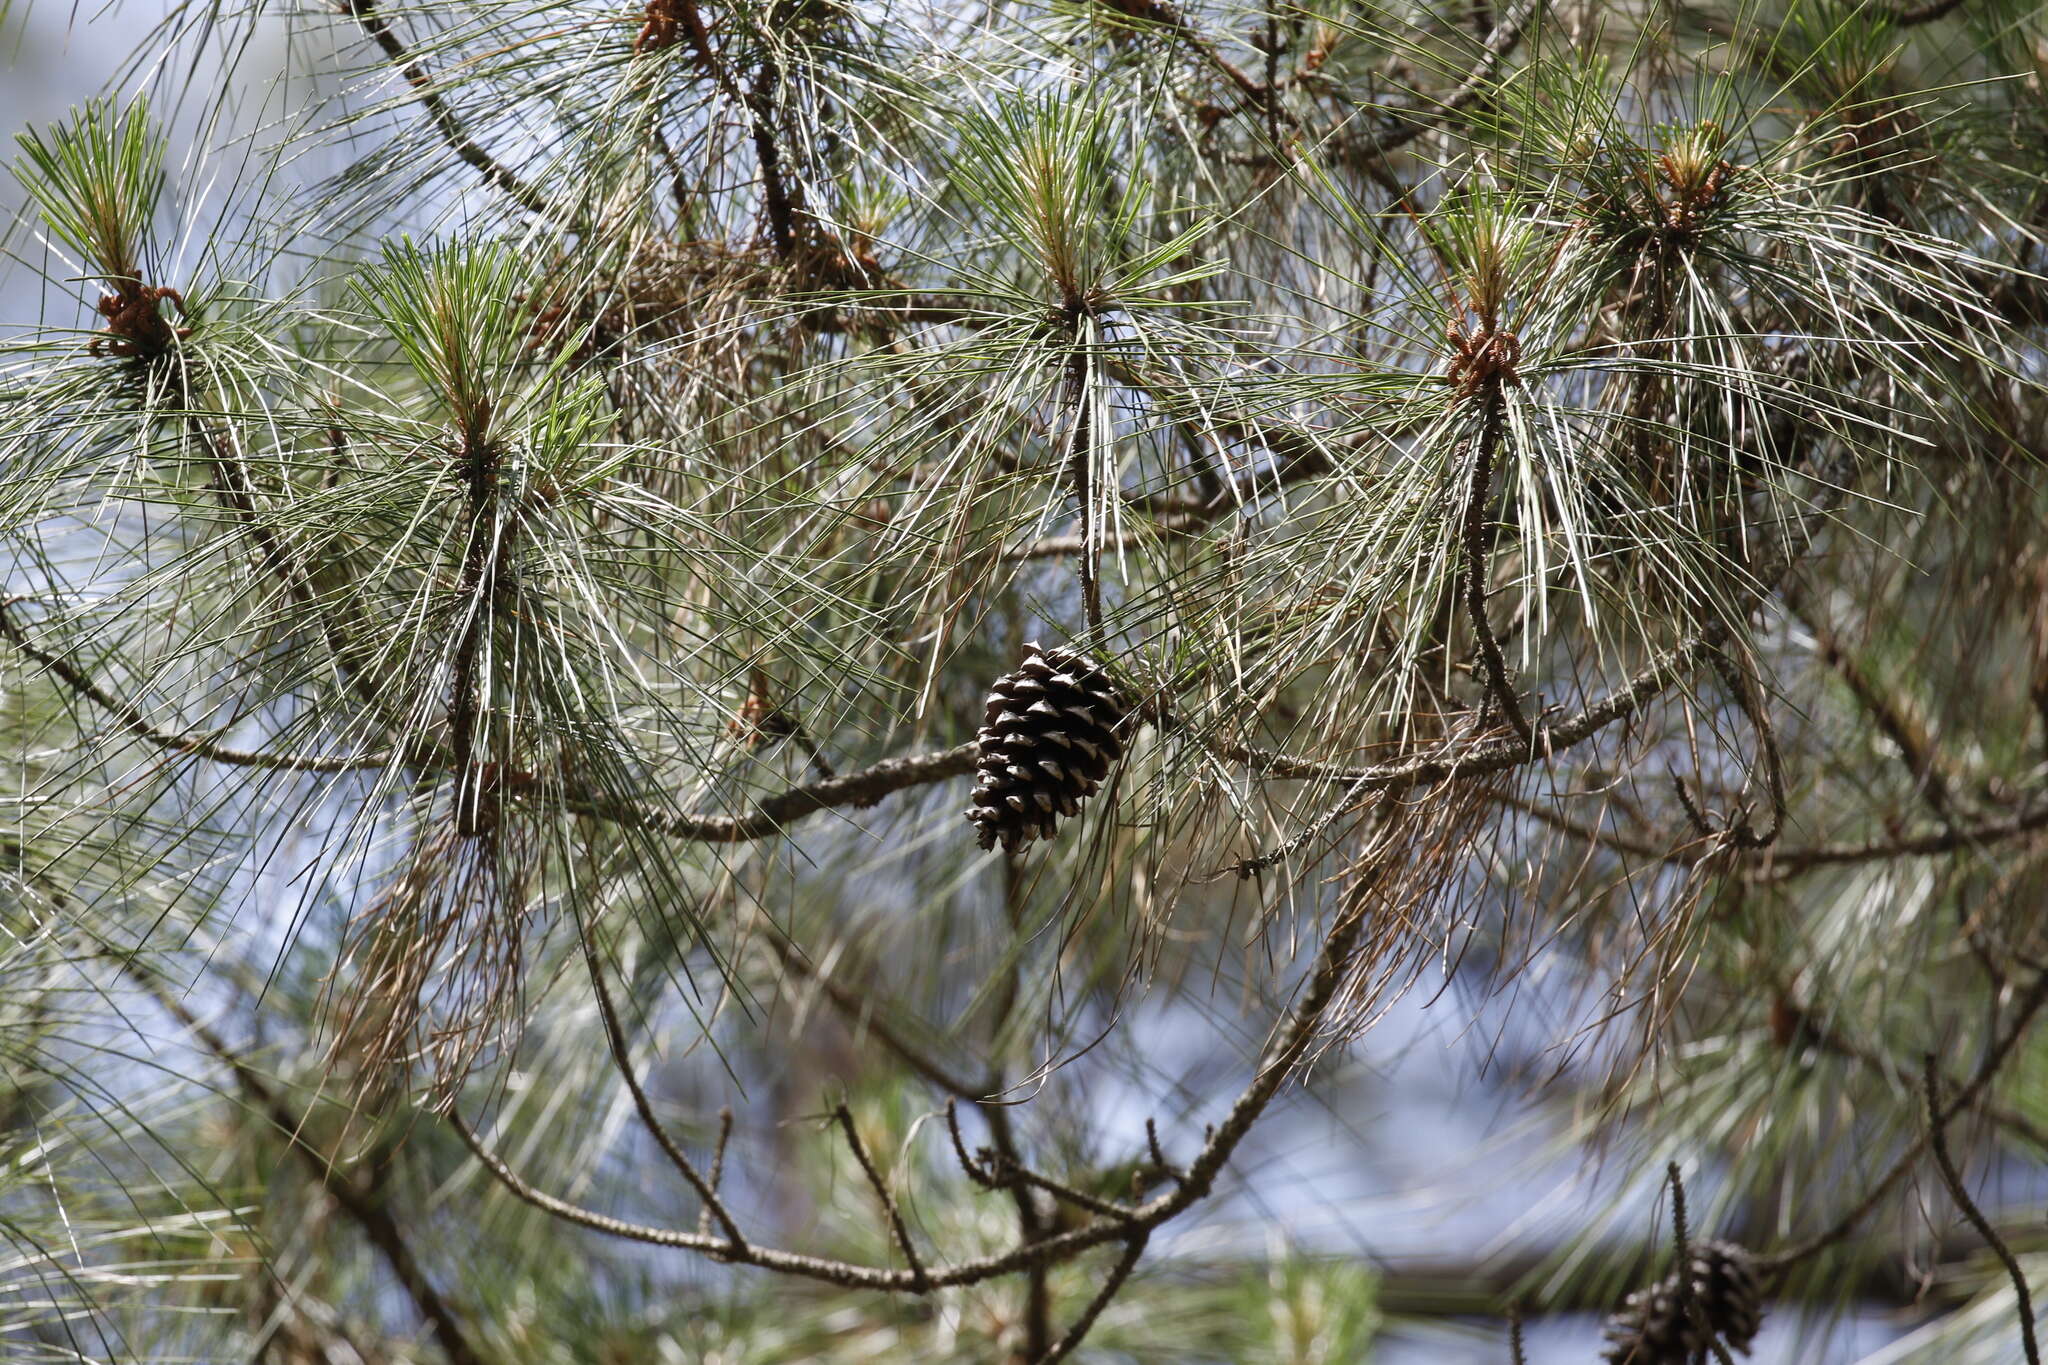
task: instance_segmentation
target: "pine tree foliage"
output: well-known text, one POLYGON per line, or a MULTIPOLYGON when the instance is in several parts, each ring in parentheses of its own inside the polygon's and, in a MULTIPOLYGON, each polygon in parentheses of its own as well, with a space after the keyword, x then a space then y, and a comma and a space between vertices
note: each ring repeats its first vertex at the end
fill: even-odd
POLYGON ((307 6, 188 0, 146 27, 109 94, 17 139, 9 260, 59 304, 0 326, 0 803, 0 1337, 10 1360, 1358 1362, 1392 1324, 1460 1315, 1633 1312, 1694 1352, 1781 1345, 1856 1300, 1909 1302, 1923 1318, 1885 1360, 2021 1359, 2040 1212, 1985 1171, 2036 1170, 2048 1141, 2048 551, 2041 343, 2048 332, 2048 22, 2030 2, 1060 0, 951 10, 885 0, 359 0, 307 6), (1591 1192, 1565 1233, 1515 1226, 1447 1280, 1330 1253, 1285 1213, 1340 1197, 1282 1173, 1277 1132, 1356 1098, 1356 1049, 1417 1001, 1474 1048, 1591 1192), (1048 769, 1050 687, 1103 759, 1048 769), (1661 1171, 1690 1172, 1696 1241, 1658 1229, 1661 1171), (1742 1294, 1709 1274, 1710 1321, 1680 1272, 1740 1244, 1742 1294))

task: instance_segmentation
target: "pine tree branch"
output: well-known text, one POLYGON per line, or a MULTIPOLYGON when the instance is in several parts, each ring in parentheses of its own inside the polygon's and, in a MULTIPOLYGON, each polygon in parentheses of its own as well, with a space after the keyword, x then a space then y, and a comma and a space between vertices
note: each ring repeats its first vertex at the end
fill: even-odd
POLYGON ((460 1312, 434 1287, 375 1184, 342 1170, 305 1140, 305 1118, 294 1112, 279 1093, 212 1029, 191 1012, 155 974, 132 956, 106 950, 105 955, 136 981, 233 1076, 240 1091, 268 1120, 324 1188, 331 1200, 363 1233, 428 1326, 451 1365, 485 1365, 487 1358, 479 1351, 460 1312))
POLYGON ((361 704, 370 712, 379 709, 374 686, 356 665, 358 654, 354 641, 375 636, 359 619, 344 624, 320 601, 310 572, 295 554, 288 540, 262 516, 255 481, 231 434, 207 427, 198 417, 188 416, 183 423, 186 436, 203 451, 214 472, 213 487, 235 520, 255 542, 257 567, 274 575, 298 611, 317 622, 320 635, 361 704))
POLYGON ((1108 1306, 1122 1290, 1146 1249, 1149 1234, 1139 1231, 1131 1236, 1110 1273, 1069 1329, 1051 1349, 1039 1358, 1038 1365, 1055 1365, 1077 1349, 1108 1306))
POLYGON ((877 1197, 894 1240, 913 1276, 912 1293, 927 1292, 929 1282, 925 1267, 912 1239, 898 1203, 874 1162, 861 1138, 848 1107, 842 1102, 836 1107, 835 1118, 841 1127, 856 1161, 877 1197))
POLYGON ((1953 852, 2020 837, 2048 829, 2048 802, 2040 807, 2013 815, 1985 819, 1972 825, 1952 825, 1902 836, 1859 842, 1832 843, 1779 849, 1765 853, 1757 879, 1768 880, 1824 866, 1858 863, 1907 856, 1925 856, 1953 852))
POLYGON ((454 787, 453 822, 457 834, 468 837, 480 834, 496 813, 483 811, 486 764, 477 761, 476 748, 489 682, 480 676, 485 642, 499 594, 500 574, 510 552, 514 520, 498 518, 496 496, 498 452, 483 430, 466 433, 460 456, 465 490, 464 545, 454 594, 461 607, 450 663, 451 680, 446 710, 454 787))
POLYGON ((978 745, 972 741, 950 749, 884 760, 869 767, 792 788, 757 802, 745 816, 721 816, 677 813, 635 802, 616 800, 592 793, 572 791, 560 800, 560 807, 572 813, 602 819, 626 828, 644 829, 695 842, 737 843, 778 835, 799 819, 830 808, 871 806, 893 793, 972 773, 978 760, 978 745))
POLYGON ((773 58, 764 61, 744 102, 750 118, 750 133, 762 184, 762 194, 772 242, 778 255, 788 258, 799 244, 798 217, 801 212, 800 196, 787 183, 774 125, 776 89, 780 73, 773 58))
POLYGON ((491 155, 471 135, 445 99, 435 81, 411 53, 378 8, 378 0, 345 0, 345 8, 411 88, 445 143, 458 158, 478 171, 484 179, 534 215, 546 216, 549 202, 539 191, 491 155))
POLYGON ((1721 857, 1750 865, 1741 872, 1745 880, 1764 882, 1785 880, 1818 868, 1970 850, 2048 830, 2048 803, 2014 814, 1985 817, 1970 824, 1954 824, 1868 841, 1775 846, 1760 850, 1743 849, 1701 839, 1628 835, 1596 828, 1528 799, 1500 792, 1493 799, 1582 842, 1618 853, 1690 868, 1721 857))
POLYGON ((1505 662, 1486 613, 1491 560, 1488 543, 1486 514, 1492 488, 1493 469, 1505 418, 1505 399, 1496 380, 1486 395, 1480 434, 1472 449, 1473 464, 1466 496, 1463 517, 1465 607, 1483 667, 1487 689, 1499 705, 1507 722, 1524 745, 1532 744, 1534 736, 1509 679, 1505 662))
POLYGON ((1066 399, 1070 421, 1066 455, 1067 479, 1076 499, 1081 529, 1082 548, 1077 558, 1085 621, 1098 647, 1108 643, 1103 621, 1097 558, 1099 553, 1094 502, 1094 447, 1090 360, 1087 351, 1077 343, 1067 368, 1066 399))
POLYGON ((1533 727, 1532 742, 1514 738, 1479 741, 1365 767, 1341 766, 1249 746, 1225 745, 1218 748, 1227 757, 1274 779, 1312 779, 1353 784, 1360 793, 1413 783, 1432 783, 1496 773, 1547 760, 1637 713, 1668 690, 1726 638, 1726 629, 1718 626, 1708 628, 1660 654, 1625 683, 1562 721, 1533 727))
POLYGON ((640 1120, 666 1158, 697 1195, 704 1210, 717 1221, 734 1255, 744 1252, 747 1243, 734 1218, 717 1191, 717 1180, 703 1177, 661 1121, 636 1072, 587 920, 578 920, 579 939, 613 1065, 625 1085, 640 1120))
POLYGON ((41 665, 75 694, 108 712, 123 730, 163 750, 189 755, 228 765, 276 771, 335 773, 390 766, 392 755, 374 754, 356 756, 271 753, 225 746, 209 737, 165 730, 152 724, 138 707, 108 692, 83 671, 64 658, 34 644, 11 615, 13 605, 33 598, 17 595, 0 600, 0 635, 4 635, 22 654, 41 665))
POLYGON ((986 1184, 1000 1189, 1018 1181, 1044 1191, 1055 1198, 1074 1207, 1101 1217, 1131 1221, 1137 1217, 1136 1210, 1119 1202, 1095 1196, 1066 1183, 999 1156, 984 1169, 986 1184))
MULTIPOLYGON (((1840 1029, 1815 1016, 1812 1011, 1790 1000, 1790 990, 1780 982, 1774 985, 1779 997, 1793 1013, 1793 1036, 1868 1069, 1894 1086, 1909 1086, 1915 1081, 1906 1068, 1884 1052, 1858 1043, 1840 1029)), ((2044 1154, 2048 1154, 2048 1130, 2017 1110, 1988 1099, 1978 1107, 1984 1117, 2044 1154)), ((1944 1083, 1953 1086, 1958 1083, 1944 1076, 1944 1083)))
POLYGON ((1006 1251, 924 1271, 872 1266, 782 1250, 753 1242, 740 1249, 721 1237, 636 1223, 590 1210, 530 1185, 469 1126, 451 1104, 443 1116, 485 1170, 517 1199, 566 1223, 627 1240, 699 1253, 713 1258, 846 1287, 914 1293, 977 1283, 1037 1267, 1061 1264, 1090 1249, 1114 1242, 1128 1245, 1208 1198, 1222 1169, 1306 1054, 1357 955, 1370 904, 1366 896, 1352 895, 1321 944, 1301 994, 1223 1120, 1208 1131, 1201 1149, 1171 1189, 1135 1209, 1129 1219, 1104 1219, 1014 1246, 1006 1251))
MULTIPOLYGON (((1273 779, 1322 779, 1349 784, 1360 794, 1413 783, 1431 783, 1485 775, 1548 760, 1636 713, 1671 686, 1722 639, 1725 631, 1711 629, 1660 655, 1622 686, 1563 721, 1536 727, 1531 744, 1518 739, 1486 740, 1362 768, 1344 767, 1245 746, 1218 746, 1225 755, 1273 779)), ((744 816, 724 816, 675 813, 641 803, 573 791, 559 800, 560 808, 630 828, 641 828, 696 842, 733 843, 779 835, 798 819, 830 808, 871 805, 894 792, 970 774, 978 761, 978 744, 970 742, 946 750, 885 760, 866 769, 791 788, 760 801, 744 816)))

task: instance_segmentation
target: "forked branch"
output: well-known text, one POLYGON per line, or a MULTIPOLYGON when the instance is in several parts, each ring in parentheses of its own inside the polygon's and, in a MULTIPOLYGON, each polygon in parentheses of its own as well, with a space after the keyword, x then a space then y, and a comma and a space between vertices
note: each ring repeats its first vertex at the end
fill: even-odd
MULTIPOLYGON (((486 1171, 519 1200, 565 1222, 616 1237, 703 1254, 710 1257, 846 1287, 914 1293, 978 1283, 1030 1269, 1064 1263, 1094 1248, 1114 1243, 1125 1247, 1116 1282, 1128 1276, 1151 1232, 1208 1197, 1222 1169, 1307 1052, 1359 951, 1368 905, 1362 894, 1348 898, 1320 947, 1303 990, 1224 1119, 1208 1132, 1201 1150, 1170 1188, 1121 1217, 1098 1218, 1074 1229, 1027 1241, 998 1253, 928 1269, 920 1262, 903 1269, 858 1264, 694 1232, 635 1223, 593 1211, 538 1189, 525 1180, 450 1107, 445 1118, 486 1171)), ((1078 1344, 1102 1309, 1083 1313, 1056 1348, 1062 1356, 1078 1344)), ((958 1154, 971 1175, 977 1167, 961 1149, 958 1154)))
MULTIPOLYGON (((625 1038, 606 980, 601 959, 586 921, 578 924, 581 946, 615 1070, 619 1073, 642 1123, 664 1155, 697 1195, 705 1211, 717 1222, 733 1255, 745 1252, 746 1241, 718 1193, 716 1178, 706 1180, 661 1122, 632 1065, 625 1038)), ((724 1116, 718 1151, 721 1164, 730 1115, 724 1116)))
POLYGON ((852 1152, 864 1175, 875 1192, 894 1240, 913 1276, 913 1292, 923 1293, 929 1289, 929 1278, 911 1237, 897 1200, 867 1150, 847 1106, 843 1102, 835 1109, 835 1119, 842 1129, 852 1152))

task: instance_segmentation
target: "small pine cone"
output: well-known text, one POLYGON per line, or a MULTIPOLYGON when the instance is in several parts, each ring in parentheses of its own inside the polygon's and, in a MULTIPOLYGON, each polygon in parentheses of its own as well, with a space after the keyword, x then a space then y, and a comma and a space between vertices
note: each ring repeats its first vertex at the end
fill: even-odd
POLYGON ((965 817, 977 825, 979 846, 990 850, 999 841, 1011 853, 1036 838, 1051 838, 1060 818, 1077 815, 1081 801, 1094 793, 1123 749, 1116 731, 1130 710, 1108 676, 1094 660, 1070 651, 1026 643, 1024 659, 1016 671, 997 680, 987 698, 985 724, 978 733, 979 773, 973 805, 965 817))
POLYGON ((1739 1245, 1711 1240, 1691 1246, 1691 1278, 1698 1314, 1690 1317, 1681 1313, 1676 1275, 1670 1275, 1649 1288, 1631 1293, 1621 1308, 1609 1318, 1604 1331, 1608 1344, 1604 1357, 1609 1365, 1686 1365, 1709 1346, 1708 1333, 1732 1351, 1746 1355, 1761 1325, 1761 1290, 1753 1257, 1739 1245))

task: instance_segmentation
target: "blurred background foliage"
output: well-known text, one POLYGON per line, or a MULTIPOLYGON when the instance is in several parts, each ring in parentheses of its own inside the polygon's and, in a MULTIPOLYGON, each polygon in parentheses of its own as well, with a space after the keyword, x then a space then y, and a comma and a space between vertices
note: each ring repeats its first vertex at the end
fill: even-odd
POLYGON ((890 0, 176 1, 83 11, 0 6, 16 143, 6 187, 0 365, 0 802, 0 1339, 9 1360, 321 1362, 1508 1361, 1513 1309, 1532 1362, 1598 1359, 1600 1318, 1674 1262, 1666 1164, 1682 1172, 1695 1234, 1749 1247, 1768 1283, 1758 1361, 2020 1361, 2019 1286, 2043 1287, 2048 993, 2048 552, 2041 341, 2048 326, 2048 20, 2031 0, 1429 0, 1407 5, 1081 0, 932 7, 890 0), (1053 838, 983 854, 963 816, 987 694, 1033 640, 1087 651, 1117 684, 1124 760, 1053 838), (1018 1252, 1005 1269, 903 1294, 837 1271, 749 1266, 755 1246, 901 1278, 1018 1252))

